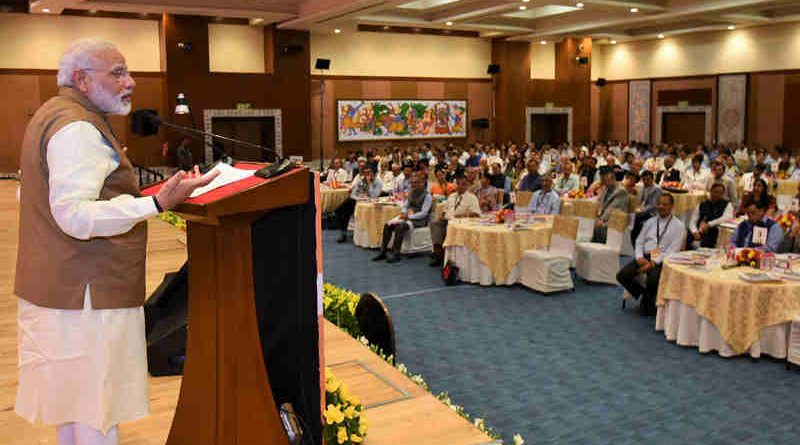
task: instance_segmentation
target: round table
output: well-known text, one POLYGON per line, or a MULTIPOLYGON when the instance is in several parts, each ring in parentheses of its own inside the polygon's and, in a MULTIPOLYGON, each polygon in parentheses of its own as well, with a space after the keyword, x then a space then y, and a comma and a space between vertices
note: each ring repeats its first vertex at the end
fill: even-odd
POLYGON ((777 283, 754 284, 743 281, 737 275, 743 272, 758 272, 753 268, 740 267, 724 270, 715 264, 704 270, 696 267, 674 264, 668 260, 663 264, 657 298, 658 311, 655 330, 664 331, 666 339, 680 345, 698 347, 700 352, 717 351, 724 357, 748 353, 755 358, 763 353, 778 358, 785 358, 788 348, 789 327, 792 320, 800 315, 800 282, 788 281, 777 283))
POLYGON ((354 233, 354 244, 361 247, 370 248, 376 248, 380 247, 384 225, 389 221, 397 216, 401 213, 401 207, 398 203, 361 201, 356 204, 354 215, 355 228, 354 233))
POLYGON ((461 281, 486 285, 498 284, 505 285, 512 285, 519 281, 519 271, 517 266, 526 250, 545 248, 549 246, 552 229, 552 218, 547 218, 531 224, 522 224, 523 230, 514 230, 503 224, 486 223, 479 219, 466 219, 449 221, 444 245, 447 261, 453 261, 459 268, 461 281))
POLYGON ((563 197, 561 199, 561 205, 560 214, 566 216, 575 216, 581 218, 589 218, 593 219, 596 218, 599 207, 599 203, 597 199, 582 198, 578 199, 574 199, 563 197))
POLYGON ((323 185, 320 188, 320 201, 322 214, 336 211, 345 201, 350 195, 350 188, 338 188, 334 189, 323 185))

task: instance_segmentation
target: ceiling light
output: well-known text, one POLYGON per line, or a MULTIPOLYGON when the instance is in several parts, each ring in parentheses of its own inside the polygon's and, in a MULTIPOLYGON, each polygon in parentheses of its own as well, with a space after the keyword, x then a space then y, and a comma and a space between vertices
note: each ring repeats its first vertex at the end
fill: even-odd
POLYGON ((523 3, 527 3, 531 0, 522 0, 523 3))
POLYGON ((660 33, 661 34, 659 34, 656 36, 660 39, 662 39, 666 36, 665 35, 660 33))
POLYGON ((528 8, 524 5, 520 5, 522 6, 519 6, 519 10, 525 10, 528 8))
POLYGON ((385 31, 391 30, 389 29, 392 28, 388 25, 384 25, 382 29, 385 31))
POLYGON ((92 10, 88 10, 88 13, 94 15, 95 13, 96 15, 98 11, 93 9, 92 10))
POLYGON ((629 11, 632 13, 637 13, 639 10, 639 8, 635 7, 631 7, 629 11))
POLYGON ((43 11, 42 12, 46 13, 50 13, 50 9, 46 8, 45 8, 41 10, 43 11))
POLYGON ((609 42, 613 45, 617 44, 617 41, 616 40, 612 40, 609 42))
POLYGON ((729 30, 734 30, 736 29, 735 25, 730 25, 726 28, 729 30))
POLYGON ((453 24, 453 22, 452 21, 448 21, 444 24, 446 24, 446 26, 452 26, 453 24))
POLYGON ((341 29, 337 28, 335 30, 334 28, 334 33, 336 34, 340 34, 342 32, 341 29))
POLYGON ((579 2, 575 4, 576 8, 581 9, 584 7, 584 3, 580 2, 579 2))
POLYGON ((546 45, 547 43, 547 41, 545 40, 541 40, 540 43, 542 45, 546 45))

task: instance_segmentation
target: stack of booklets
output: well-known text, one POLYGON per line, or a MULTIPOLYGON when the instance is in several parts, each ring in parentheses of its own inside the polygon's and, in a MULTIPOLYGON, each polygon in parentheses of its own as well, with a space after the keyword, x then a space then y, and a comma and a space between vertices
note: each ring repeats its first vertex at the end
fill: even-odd
POLYGON ((739 278, 744 281, 750 283, 779 283, 783 280, 777 275, 772 273, 758 272, 740 272, 738 275, 739 278))
POLYGON ((708 256, 700 253, 692 252, 680 252, 670 256, 670 263, 682 265, 705 265, 708 256))

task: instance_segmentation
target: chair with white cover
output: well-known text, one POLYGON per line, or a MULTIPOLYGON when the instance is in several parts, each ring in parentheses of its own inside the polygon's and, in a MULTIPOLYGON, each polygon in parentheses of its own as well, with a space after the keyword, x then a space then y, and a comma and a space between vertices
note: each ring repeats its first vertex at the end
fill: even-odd
POLYGON ((606 244, 586 242, 577 243, 576 260, 576 274, 587 281, 611 284, 617 284, 616 276, 620 268, 619 263, 620 252, 622 247, 625 230, 628 224, 628 214, 618 210, 614 210, 608 222, 606 244))
MULTIPOLYGON (((401 247, 401 254, 414 254, 431 252, 433 247, 431 233, 429 226, 425 226, 423 227, 412 227, 408 232, 404 238, 401 247)), ((436 204, 432 203, 430 210, 430 215, 434 215, 436 204)), ((393 235, 389 245, 391 246, 393 242, 394 235, 393 235)))
POLYGON ((548 293, 574 289, 570 268, 574 258, 578 228, 578 220, 572 217, 555 215, 549 250, 526 250, 520 263, 520 282, 527 287, 542 293, 548 293))
POLYGON ((800 316, 791 322, 790 331, 790 336, 787 357, 787 368, 790 368, 792 364, 800 366, 800 316))

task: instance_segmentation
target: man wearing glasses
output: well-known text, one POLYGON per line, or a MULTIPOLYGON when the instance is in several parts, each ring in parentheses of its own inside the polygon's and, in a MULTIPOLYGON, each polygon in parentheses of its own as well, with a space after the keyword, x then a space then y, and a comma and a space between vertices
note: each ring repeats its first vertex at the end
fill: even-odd
POLYGON ((106 118, 109 114, 128 115, 135 83, 131 77, 123 56, 111 42, 83 40, 74 43, 62 54, 57 79, 60 94, 43 104, 28 123, 21 151, 20 227, 15 289, 18 301, 19 352, 19 383, 15 411, 29 421, 56 426, 59 445, 117 445, 119 422, 135 420, 148 414, 146 347, 144 329, 145 266, 147 235, 145 220, 184 201, 194 189, 209 183, 215 175, 201 176, 196 166, 191 172, 180 171, 166 181, 155 197, 141 197, 130 160, 106 118))

